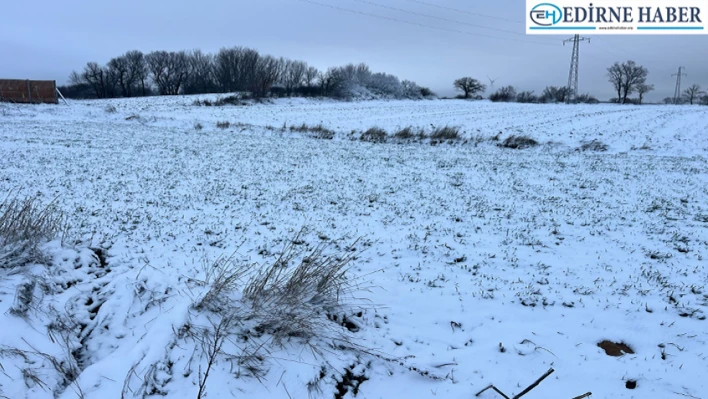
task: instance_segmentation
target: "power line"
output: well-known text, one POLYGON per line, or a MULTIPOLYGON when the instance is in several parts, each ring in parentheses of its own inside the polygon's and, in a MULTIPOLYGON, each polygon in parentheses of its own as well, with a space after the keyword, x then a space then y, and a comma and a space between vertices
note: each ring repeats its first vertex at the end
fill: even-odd
POLYGON ((384 16, 351 9, 333 5, 326 4, 311 0, 296 0, 298 1, 333 9, 366 16, 386 20, 422 27, 434 29, 473 36, 504 40, 515 41, 527 44, 536 44, 540 45, 553 46, 553 44, 540 42, 522 40, 520 39, 509 38, 498 36, 494 36, 477 33, 455 29, 441 27, 390 17, 384 16))
MULTIPOLYGON (((419 0, 404 0, 409 2, 447 10, 470 15, 499 20, 520 24, 524 24, 526 22, 519 20, 514 20, 495 16, 486 14, 478 13, 447 6, 441 5, 419 0)), ((625 49, 612 43, 606 41, 607 44, 617 50, 625 54, 629 54, 631 59, 637 57, 631 57, 632 52, 625 49)), ((597 47, 604 51, 616 57, 624 57, 615 53, 608 51, 601 47, 597 47)))
POLYGON ((390 6, 366 0, 352 0, 354 1, 396 11, 429 18, 447 22, 455 23, 468 26, 477 28, 484 29, 506 33, 525 36, 525 33, 514 31, 489 27, 446 18, 434 16, 429 14, 421 13, 405 9, 390 6))
POLYGON ((466 14, 478 16, 495 19, 510 22, 522 24, 524 23, 523 21, 507 19, 505 18, 484 14, 472 12, 455 8, 427 2, 418 0, 405 0, 410 2, 448 10, 466 14))

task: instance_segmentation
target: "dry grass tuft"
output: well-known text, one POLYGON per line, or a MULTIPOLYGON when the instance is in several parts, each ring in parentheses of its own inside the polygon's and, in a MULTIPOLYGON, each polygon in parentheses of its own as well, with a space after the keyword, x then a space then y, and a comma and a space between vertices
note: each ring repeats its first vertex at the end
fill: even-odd
POLYGON ((8 196, 0 206, 0 268, 12 268, 22 266, 28 263, 42 260, 40 251, 38 249, 39 244, 54 239, 61 233, 63 225, 63 215, 56 207, 54 201, 44 206, 37 197, 22 199, 8 196))
POLYGON ((461 137, 459 133, 459 127, 445 126, 443 127, 439 127, 434 129, 430 136, 431 139, 444 141, 449 140, 459 140, 461 137))
POLYGON ((194 305, 195 309, 200 310, 209 310, 217 312, 224 307, 229 299, 229 294, 239 288, 243 282, 243 278, 249 269, 249 265, 234 261, 233 255, 229 257, 221 257, 204 267, 205 279, 199 283, 210 288, 194 305))
POLYGON ((335 132, 325 127, 321 124, 310 126, 304 123, 299 126, 291 126, 290 129, 291 132, 310 133, 315 138, 332 140, 335 136, 335 132))
POLYGON ((285 248, 277 260, 252 278, 243 291, 243 298, 251 304, 254 314, 258 314, 259 324, 258 329, 272 335, 277 344, 291 337, 298 337, 308 339, 330 331, 333 324, 326 319, 326 313, 336 311, 344 306, 351 293, 358 289, 347 276, 350 264, 356 257, 356 253, 348 250, 341 254, 325 254, 326 245, 320 245, 309 252, 297 262, 299 255, 296 243, 299 239, 299 233, 285 248))

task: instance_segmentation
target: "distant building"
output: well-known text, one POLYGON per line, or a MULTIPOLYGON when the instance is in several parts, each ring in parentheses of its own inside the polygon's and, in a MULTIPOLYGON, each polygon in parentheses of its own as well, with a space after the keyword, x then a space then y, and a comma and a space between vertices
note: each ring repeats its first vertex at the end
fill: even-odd
POLYGON ((0 102, 27 103, 47 103, 58 104, 56 85, 56 81, 18 80, 20 79, 0 79, 0 102))

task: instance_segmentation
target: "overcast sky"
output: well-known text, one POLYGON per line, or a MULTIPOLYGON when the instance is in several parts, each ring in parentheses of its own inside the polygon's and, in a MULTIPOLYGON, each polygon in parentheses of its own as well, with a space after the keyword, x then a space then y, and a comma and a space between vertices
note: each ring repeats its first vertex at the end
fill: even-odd
MULTIPOLYGON (((417 0, 311 0, 267 0, 109 0, 97 2, 82 0, 8 0, 3 3, 3 21, 0 25, 0 78, 52 79, 63 85, 72 70, 81 70, 87 61, 105 63, 112 57, 133 49, 141 51, 195 49, 211 52, 235 45, 251 47, 263 53, 303 60, 322 69, 350 62, 365 62, 375 71, 391 73, 429 87, 441 95, 453 95, 452 80, 462 76, 472 76, 489 84, 487 77, 498 78, 493 87, 513 84, 520 90, 540 91, 547 85, 566 85, 572 46, 562 44, 563 36, 526 36, 524 23, 525 5, 524 0, 424 0, 453 10, 424 4, 417 0)), ((708 89, 708 36, 626 36, 590 35, 591 43, 582 42, 580 52, 580 93, 588 92, 604 100, 613 96, 612 88, 604 76, 606 68, 615 61, 634 60, 650 69, 648 82, 657 88, 647 98, 658 101, 673 94, 678 66, 686 66, 683 88, 695 82, 708 89)))

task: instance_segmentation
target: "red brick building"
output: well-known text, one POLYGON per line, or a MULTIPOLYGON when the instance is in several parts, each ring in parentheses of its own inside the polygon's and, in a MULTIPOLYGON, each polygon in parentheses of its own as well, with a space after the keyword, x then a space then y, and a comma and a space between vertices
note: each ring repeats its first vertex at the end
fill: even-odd
POLYGON ((48 103, 57 104, 58 102, 56 87, 56 81, 19 80, 17 79, 0 79, 0 102, 27 103, 48 103))

